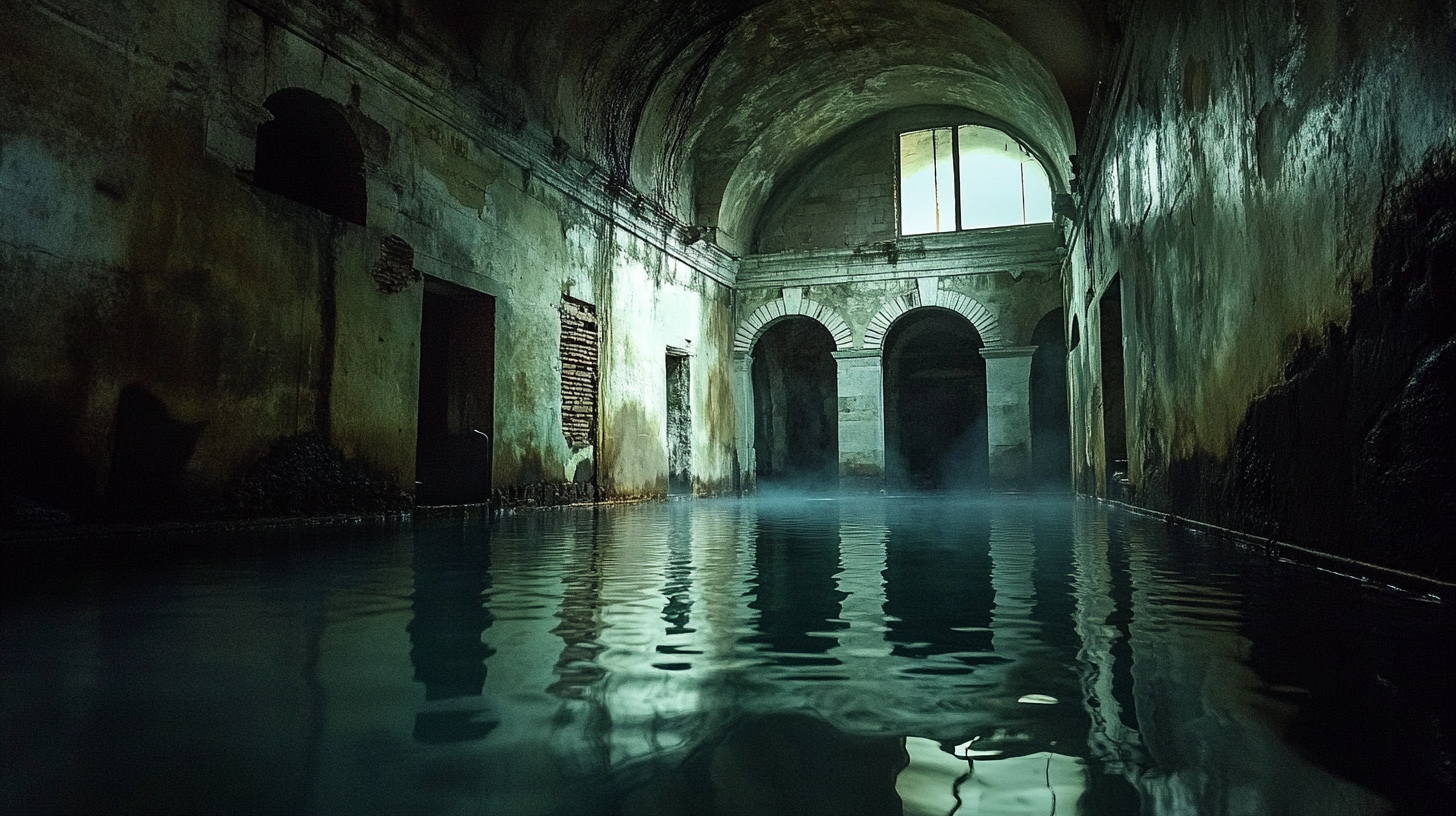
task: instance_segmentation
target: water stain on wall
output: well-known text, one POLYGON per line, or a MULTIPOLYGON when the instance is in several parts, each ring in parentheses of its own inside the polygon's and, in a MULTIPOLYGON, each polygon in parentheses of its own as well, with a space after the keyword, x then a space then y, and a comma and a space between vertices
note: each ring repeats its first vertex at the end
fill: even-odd
POLYGON ((1140 498, 1156 507, 1326 551, 1448 579, 1456 578, 1456 563, 1448 539, 1456 523, 1456 372, 1456 236, 1456 153, 1433 154, 1418 174, 1392 193, 1383 209, 1372 260, 1373 284, 1354 293, 1350 323, 1331 328, 1327 341, 1302 346, 1287 365, 1285 381, 1248 407, 1231 456, 1194 455, 1149 472, 1140 498))
POLYGON ((667 454, 662 445, 659 424, 651 419, 643 405, 635 400, 628 400, 611 412, 603 425, 602 477, 612 495, 623 498, 642 495, 662 496, 667 492, 667 454))

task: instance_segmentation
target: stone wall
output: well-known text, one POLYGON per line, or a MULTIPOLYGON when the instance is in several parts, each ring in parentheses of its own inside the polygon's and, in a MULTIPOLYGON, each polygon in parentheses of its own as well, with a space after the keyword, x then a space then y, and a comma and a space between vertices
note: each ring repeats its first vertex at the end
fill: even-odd
POLYGON ((152 1, 102 7, 77 0, 46 0, 17 7, 0 37, 0 385, 3 494, 87 517, 106 517, 110 485, 127 471, 117 463, 123 392, 134 395, 143 439, 167 449, 158 475, 176 488, 160 516, 205 512, 280 440, 316 433, 372 476, 409 491, 413 485, 423 275, 495 297, 494 484, 500 491, 577 496, 569 486, 586 461, 603 496, 656 495, 666 487, 664 347, 693 348, 694 473, 705 491, 732 484, 733 408, 729 393, 732 261, 709 245, 683 246, 680 223, 600 175, 590 162, 465 80, 446 47, 393 30, 371 4, 152 1), (314 93, 346 120, 362 152, 367 207, 360 225, 264 190, 252 176, 258 127, 273 116, 263 104, 289 87, 314 93), (602 318, 600 445, 574 449, 562 431, 559 308, 565 295, 595 305, 602 318))
MULTIPOLYGON (((755 466, 787 451, 785 432, 760 427, 754 411, 770 396, 759 392, 773 384, 748 357, 759 358, 759 341, 783 321, 801 317, 819 323, 833 341, 828 352, 837 363, 839 485, 879 489, 886 476, 886 407, 894 396, 887 393, 884 341, 893 329, 931 309, 953 312, 975 329, 989 361, 993 387, 980 393, 982 423, 976 432, 986 435, 991 452, 990 486, 996 489, 1028 487, 1030 474, 1030 343, 1039 321, 1059 308, 1063 298, 1056 233, 1051 225, 1035 225, 906 238, 847 248, 774 253, 745 258, 740 266, 736 296, 739 409, 738 453, 741 485, 754 484, 755 466)), ((800 432, 814 424, 800 422, 800 432)))
POLYGON ((1448 4, 1303 1, 1274 5, 1248 0, 1234 3, 1130 4, 1122 47, 1112 60, 1081 151, 1083 214, 1071 254, 1068 322, 1082 340, 1071 355, 1076 483, 1086 493, 1121 495, 1151 508, 1370 562, 1456 578, 1448 539, 1456 520, 1455 382, 1448 375, 1456 332, 1451 270, 1456 267, 1452 210, 1456 107, 1456 18, 1448 4), (1103 407, 1119 401, 1104 391, 1102 348, 1124 356, 1127 454, 1126 480, 1111 477, 1103 407), (1122 324, 1122 344, 1100 342, 1099 302, 1114 285, 1122 296, 1105 316, 1122 324))
POLYGON ((792 183, 791 189, 777 196, 759 224, 758 251, 765 253, 851 245, 892 240, 897 237, 895 184, 896 170, 895 135, 876 129, 866 137, 849 141, 818 160, 792 183))

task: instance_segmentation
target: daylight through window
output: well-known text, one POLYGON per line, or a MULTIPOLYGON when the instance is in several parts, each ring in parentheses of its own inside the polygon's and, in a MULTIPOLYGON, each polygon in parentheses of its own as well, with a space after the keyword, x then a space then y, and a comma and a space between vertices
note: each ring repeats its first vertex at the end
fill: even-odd
POLYGON ((1021 144, 1004 133, 988 127, 965 125, 916 131, 900 134, 900 223, 902 236, 1035 223, 1051 222, 1051 192, 1047 174, 1035 157, 1021 144))

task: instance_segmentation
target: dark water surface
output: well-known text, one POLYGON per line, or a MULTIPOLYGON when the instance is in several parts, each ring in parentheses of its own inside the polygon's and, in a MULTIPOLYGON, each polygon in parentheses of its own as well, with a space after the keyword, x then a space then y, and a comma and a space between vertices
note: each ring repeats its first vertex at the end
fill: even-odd
POLYGON ((1240 550, 1224 541, 1073 499, 1013 497, 985 501, 863 497, 837 500, 712 500, 521 514, 492 521, 445 519, 391 527, 208 536, 208 554, 165 567, 95 570, 88 578, 10 598, 0 613, 0 812, 663 814, 1439 813, 1452 811, 1453 616, 1449 607, 1240 550))

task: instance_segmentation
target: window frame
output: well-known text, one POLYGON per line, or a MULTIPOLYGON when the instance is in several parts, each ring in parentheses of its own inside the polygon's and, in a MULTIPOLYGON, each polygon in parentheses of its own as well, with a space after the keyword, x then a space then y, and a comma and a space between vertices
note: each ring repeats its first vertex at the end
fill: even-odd
MULTIPOLYGON (((1005 130, 991 125, 963 121, 954 123, 928 126, 896 131, 894 141, 895 163, 893 176, 895 188, 895 221, 897 238, 950 234, 1008 227, 1052 223, 1052 221, 1023 221, 1019 224, 1007 224, 990 227, 964 227, 962 187, 960 132, 963 127, 977 127, 995 131, 1019 146, 1036 162, 1047 179, 1048 190, 1054 200, 1056 191, 1052 183, 1052 177, 1040 155, 1023 141, 1005 130), (954 209, 954 229, 909 233, 904 232, 904 211, 903 140, 905 135, 949 129, 951 137, 951 149, 954 209)), ((1023 169, 1021 196, 1023 215, 1025 220, 1026 183, 1023 169)))

